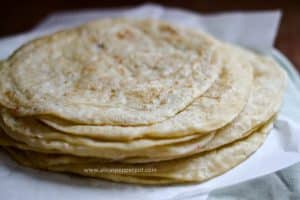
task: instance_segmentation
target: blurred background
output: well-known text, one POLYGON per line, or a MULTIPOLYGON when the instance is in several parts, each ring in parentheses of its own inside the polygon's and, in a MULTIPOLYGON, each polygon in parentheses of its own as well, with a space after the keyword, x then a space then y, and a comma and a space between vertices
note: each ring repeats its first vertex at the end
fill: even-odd
POLYGON ((248 11, 263 10, 278 9, 282 10, 283 14, 280 27, 276 41, 275 46, 283 52, 293 63, 298 69, 300 72, 300 0, 273 0, 268 1, 256 0, 241 1, 233 0, 176 0, 149 1, 129 0, 124 1, 118 0, 104 0, 100 1, 82 0, 28 0, 24 1, 10 0, 5 0, 1 2, 0 15, 0 37, 2 37, 19 33, 30 30, 32 28, 48 15, 55 12, 69 10, 67 11, 74 10, 88 9, 125 7, 141 5, 141 4, 149 2, 156 3, 167 6, 177 7, 190 10, 201 13, 210 13, 236 11, 248 11))

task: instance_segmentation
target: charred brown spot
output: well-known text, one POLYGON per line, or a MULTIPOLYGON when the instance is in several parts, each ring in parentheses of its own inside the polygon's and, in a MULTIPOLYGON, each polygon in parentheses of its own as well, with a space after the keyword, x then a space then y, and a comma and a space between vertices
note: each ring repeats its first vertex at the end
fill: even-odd
POLYGON ((84 72, 88 72, 87 73, 96 71, 96 67, 93 65, 86 65, 84 68, 84 72))
POLYGON ((98 89, 93 85, 92 84, 89 88, 90 90, 95 91, 98 89))
POLYGON ((170 34, 175 35, 177 34, 177 31, 173 28, 167 25, 162 25, 161 24, 160 29, 162 32, 166 32, 170 34))
POLYGON ((117 37, 120 39, 131 39, 133 37, 133 33, 129 30, 125 29, 127 30, 124 30, 120 32, 117 33, 117 37))
POLYGON ((114 55, 113 57, 118 63, 122 63, 122 61, 123 61, 121 57, 117 55, 114 55))
POLYGON ((6 91, 4 92, 5 96, 9 98, 9 99, 13 101, 17 101, 15 97, 15 94, 12 92, 8 90, 9 91, 6 91))
POLYGON ((105 44, 103 43, 99 43, 98 42, 97 47, 101 49, 105 49, 105 44))

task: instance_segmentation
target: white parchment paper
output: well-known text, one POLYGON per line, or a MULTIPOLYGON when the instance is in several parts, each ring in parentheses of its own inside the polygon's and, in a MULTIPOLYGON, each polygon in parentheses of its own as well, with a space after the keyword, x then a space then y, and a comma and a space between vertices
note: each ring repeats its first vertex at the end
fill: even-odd
MULTIPOLYGON (((204 183, 189 185, 167 186, 144 186, 115 183, 87 178, 28 169, 17 165, 1 152, 0 157, 0 191, 1 199, 54 199, 58 200, 67 199, 77 200, 82 199, 86 200, 91 199, 141 199, 145 200, 152 199, 206 199, 207 194, 212 190, 242 182, 277 171, 300 161, 300 125, 296 123, 300 122, 300 85, 295 85, 295 81, 290 78, 284 103, 274 130, 270 134, 262 147, 246 161, 223 175, 219 176, 204 183)), ((163 19, 174 23, 201 29, 210 33, 223 40, 245 46, 267 54, 274 52, 273 45, 281 15, 279 11, 265 12, 240 12, 202 15, 177 9, 163 7, 152 4, 149 4, 134 8, 113 10, 95 10, 72 12, 64 12, 51 15, 32 31, 15 36, 0 39, 0 58, 5 58, 17 48, 25 42, 38 36, 44 35, 64 28, 78 25, 86 21, 107 17, 111 17, 150 18, 163 19)), ((300 83, 298 75, 292 72, 294 78, 300 83)))

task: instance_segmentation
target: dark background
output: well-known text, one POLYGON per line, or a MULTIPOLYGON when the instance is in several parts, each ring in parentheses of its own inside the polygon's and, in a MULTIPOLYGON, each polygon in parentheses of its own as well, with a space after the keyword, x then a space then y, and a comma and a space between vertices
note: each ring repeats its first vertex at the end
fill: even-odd
MULTIPOLYGON (((230 0, 193 0, 170 0, 168 1, 150 1, 153 2, 168 6, 179 7, 203 13, 212 13, 222 11, 230 11, 243 10, 248 11, 255 10, 278 9, 283 10, 283 16, 280 27, 275 46, 283 52, 295 65, 300 72, 300 1, 298 0, 275 1, 251 0, 246 1, 230 0)), ((146 1, 130 0, 125 1, 117 0, 92 1, 86 0, 23 0, 25 1, 19 0, 2 0, 0 10, 0 37, 30 30, 35 25, 41 20, 49 14, 54 12, 66 10, 77 10, 91 8, 110 8, 124 6, 131 6, 140 5, 146 1)))

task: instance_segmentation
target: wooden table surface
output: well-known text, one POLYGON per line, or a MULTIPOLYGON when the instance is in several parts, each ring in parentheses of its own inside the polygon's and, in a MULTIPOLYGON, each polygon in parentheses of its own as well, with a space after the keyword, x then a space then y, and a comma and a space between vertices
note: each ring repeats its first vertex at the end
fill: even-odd
MULTIPOLYGON (((278 9, 282 10, 283 14, 279 31, 276 41, 275 46, 279 49, 292 61, 300 72, 300 1, 295 0, 277 1, 268 1, 254 0, 248 1, 226 0, 196 0, 192 1, 186 0, 165 0, 163 1, 152 1, 167 6, 173 6, 192 10, 197 12, 206 13, 212 13, 222 11, 244 11, 263 10, 278 9)), ((142 4, 144 1, 132 0, 123 1, 119 0, 102 1, 76 0, 28 0, 24 1, 10 0, 1 1, 0 16, 0 37, 30 30, 35 25, 45 17, 51 13, 66 10, 75 10, 91 8, 107 8, 125 6, 133 6, 142 4)))

